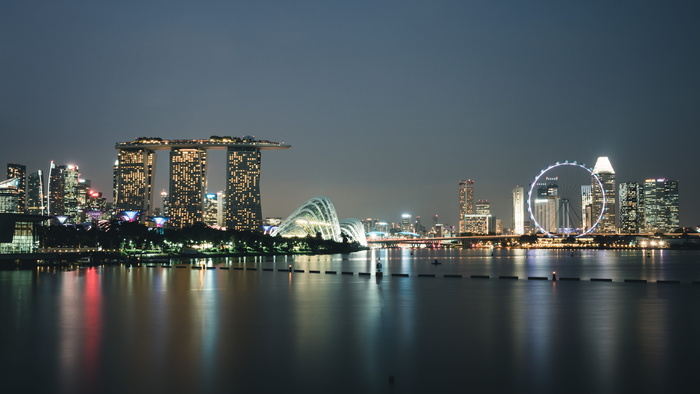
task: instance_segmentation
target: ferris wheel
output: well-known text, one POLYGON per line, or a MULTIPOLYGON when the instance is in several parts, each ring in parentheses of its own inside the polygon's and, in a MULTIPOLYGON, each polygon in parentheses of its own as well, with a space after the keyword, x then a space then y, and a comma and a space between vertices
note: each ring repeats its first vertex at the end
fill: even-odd
POLYGON ((566 237, 573 236, 578 237, 588 234, 594 230, 602 218, 605 211, 606 199, 602 182, 593 170, 580 163, 567 161, 556 163, 547 167, 538 174, 530 186, 527 203, 529 216, 533 223, 539 231, 550 237, 566 237))

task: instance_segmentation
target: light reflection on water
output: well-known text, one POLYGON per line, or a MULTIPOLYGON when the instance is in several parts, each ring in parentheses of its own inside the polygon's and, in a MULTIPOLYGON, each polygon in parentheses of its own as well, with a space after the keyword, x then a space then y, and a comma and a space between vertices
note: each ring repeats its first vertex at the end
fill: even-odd
POLYGON ((209 260, 206 265, 285 268, 289 264, 307 273, 253 271, 110 267, 72 271, 0 271, 0 381, 3 388, 42 392, 217 392, 246 391, 419 392, 562 392, 673 391, 695 381, 700 345, 695 338, 700 329, 700 285, 690 284, 690 279, 697 279, 696 254, 665 251, 648 257, 628 252, 587 251, 571 254, 524 251, 492 252, 377 250, 348 255, 209 260), (553 270, 564 275, 614 277, 617 283, 442 278, 443 273, 544 276, 553 270), (681 285, 619 283, 622 277, 683 279, 681 285), (357 272, 372 272, 379 257, 386 271, 384 279, 357 276, 357 272), (418 278, 416 273, 437 273, 437 278, 418 278), (409 278, 390 277, 397 272, 412 274, 409 278), (443 262, 438 266, 428 265, 434 258, 443 262), (325 274, 324 270, 337 270, 337 275, 325 274), (354 275, 341 275, 339 271, 354 271, 354 275), (34 377, 41 370, 42 380, 34 377))

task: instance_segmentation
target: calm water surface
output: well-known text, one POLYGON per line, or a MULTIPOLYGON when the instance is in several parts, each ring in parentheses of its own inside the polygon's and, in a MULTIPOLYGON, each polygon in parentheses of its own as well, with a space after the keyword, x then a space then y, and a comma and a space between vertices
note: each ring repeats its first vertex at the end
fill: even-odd
POLYGON ((693 392, 700 360, 700 283, 700 252, 655 251, 648 255, 637 252, 595 251, 560 252, 552 251, 504 251, 408 250, 379 250, 345 255, 206 260, 192 262, 231 269, 206 269, 109 267, 68 271, 48 270, 0 271, 0 388, 1 392, 119 393, 174 392, 502 392, 693 392), (581 277, 581 282, 494 279, 500 275, 550 276, 553 270, 560 276, 581 277), (384 262, 385 278, 361 277, 357 272, 372 272, 377 258, 384 262), (681 284, 653 284, 653 280, 682 280, 681 284), (650 283, 623 283, 623 279, 648 279, 650 283), (290 265, 306 273, 279 272, 290 265), (587 278, 612 278, 614 282, 589 282, 587 278), (468 275, 491 275, 489 280, 469 279, 468 275), (444 278, 443 274, 463 274, 464 279, 444 278), (390 273, 409 273, 409 278, 391 277, 390 273), (416 277, 421 273, 436 274, 435 278, 416 277), (337 270, 338 275, 324 274, 324 270, 337 270), (247 266, 258 270, 233 270, 247 266), (428 264, 437 258, 442 265, 428 264))

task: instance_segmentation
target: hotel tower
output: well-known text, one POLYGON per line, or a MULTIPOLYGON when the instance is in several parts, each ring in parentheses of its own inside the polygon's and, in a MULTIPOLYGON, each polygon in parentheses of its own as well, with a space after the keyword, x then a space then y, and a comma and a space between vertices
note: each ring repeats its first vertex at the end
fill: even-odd
POLYGON ((228 228, 236 230, 259 231, 262 225, 262 215, 260 193, 261 151, 287 149, 291 146, 283 143, 257 140, 252 137, 235 138, 213 136, 205 140, 166 140, 159 138, 138 138, 134 141, 117 143, 118 157, 115 167, 115 206, 117 210, 127 211, 131 210, 141 212, 141 220, 153 213, 153 182, 155 174, 156 150, 170 150, 170 170, 168 204, 169 225, 178 228, 185 227, 204 220, 204 202, 207 186, 207 150, 227 150, 227 156, 225 216, 224 220, 228 228))

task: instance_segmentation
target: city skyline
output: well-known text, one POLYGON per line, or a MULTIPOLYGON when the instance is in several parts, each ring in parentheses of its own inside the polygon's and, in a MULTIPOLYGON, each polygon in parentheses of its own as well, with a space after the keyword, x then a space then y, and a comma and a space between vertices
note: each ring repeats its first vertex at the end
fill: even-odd
MULTIPOLYGON (((137 137, 206 138, 212 135, 257 136, 294 145, 294 149, 265 157, 260 182, 263 216, 285 217, 310 198, 319 195, 330 197, 342 217, 399 219, 403 211, 426 218, 435 215, 457 227, 459 179, 475 179, 475 199, 489 199, 494 215, 510 226, 512 189, 518 184, 527 187, 537 172, 556 161, 575 160, 592 166, 598 156, 610 157, 618 184, 663 178, 680 181, 680 225, 700 225, 700 209, 693 201, 700 192, 700 183, 690 164, 699 139, 697 109, 700 99, 699 56, 693 51, 700 29, 693 19, 700 6, 685 3, 578 5, 538 2, 497 7, 488 3, 404 2, 398 7, 361 2, 351 5, 292 6, 232 5, 166 7, 126 4, 114 7, 78 2, 62 6, 10 2, 0 5, 0 49, 5 56, 0 65, 0 115, 3 136, 13 141, 0 147, 0 162, 25 164, 28 175, 39 170, 48 178, 49 162, 77 165, 93 187, 110 197, 114 141, 128 141, 137 137)), ((225 191, 225 173, 211 170, 208 192, 225 191)), ((154 191, 168 190, 165 176, 155 180, 154 191)), ((224 152, 212 152, 208 162, 226 162, 224 152)), ((157 166, 164 176, 167 160, 161 157, 157 166)))

